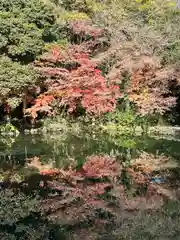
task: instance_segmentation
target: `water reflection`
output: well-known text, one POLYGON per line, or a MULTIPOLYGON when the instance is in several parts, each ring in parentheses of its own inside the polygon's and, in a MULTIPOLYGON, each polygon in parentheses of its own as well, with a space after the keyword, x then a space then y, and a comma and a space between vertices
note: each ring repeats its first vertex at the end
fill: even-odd
POLYGON ((42 162, 46 163, 52 160, 55 164, 55 167, 61 167, 68 163, 72 161, 76 161, 77 165, 81 165, 85 160, 86 156, 89 156, 95 154, 107 154, 111 156, 115 156, 117 158, 123 159, 128 162, 140 155, 142 151, 157 156, 162 154, 176 160, 180 160, 180 150, 178 141, 161 139, 155 139, 148 137, 136 137, 128 136, 117 138, 108 137, 107 135, 103 135, 98 133, 97 135, 89 133, 83 134, 77 136, 69 134, 65 137, 60 134, 54 135, 21 135, 16 138, 4 137, 0 137, 0 162, 1 168, 5 163, 16 164, 24 164, 24 159, 36 156, 40 158, 42 162))
POLYGON ((101 240, 112 237, 116 239, 140 239, 139 231, 144 239, 161 239, 160 235, 154 236, 164 231, 163 239, 174 239, 174 232, 180 235, 179 212, 180 207, 177 202, 179 201, 180 177, 179 164, 180 150, 178 141, 129 136, 114 137, 101 134, 82 133, 78 135, 22 135, 15 138, 0 138, 0 235, 1 239, 50 239, 54 240, 63 239, 83 239, 91 234, 93 239, 101 240), (176 227, 170 229, 168 234, 163 226, 169 227, 169 218, 176 227), (139 222, 148 233, 147 237, 142 229, 139 230, 139 222), (159 224, 157 228, 151 223, 150 219, 159 224), (128 224, 132 226, 131 231, 126 231, 128 224), (69 166, 73 167, 65 171, 61 169, 69 166), (52 177, 52 173, 58 173, 57 177, 52 177), (55 172, 48 169, 52 168, 58 168, 55 172), (41 171, 41 176, 37 170, 41 171), (173 201, 172 206, 169 201, 173 201))

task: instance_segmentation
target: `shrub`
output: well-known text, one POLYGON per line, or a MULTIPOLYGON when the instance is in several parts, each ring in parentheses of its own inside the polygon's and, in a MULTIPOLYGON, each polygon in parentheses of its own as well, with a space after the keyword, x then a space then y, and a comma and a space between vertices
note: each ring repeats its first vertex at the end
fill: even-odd
POLYGON ((117 123, 123 126, 130 126, 134 125, 136 120, 136 116, 133 112, 129 111, 125 112, 117 111, 114 113, 110 113, 108 117, 111 122, 117 123))
POLYGON ((28 66, 21 65, 20 63, 14 62, 9 58, 5 57, 0 57, 0 98, 1 104, 8 103, 8 105, 12 108, 18 107, 20 103, 21 103, 23 98, 27 95, 28 90, 33 89, 37 80, 38 75, 37 74, 33 67, 28 65, 28 66))

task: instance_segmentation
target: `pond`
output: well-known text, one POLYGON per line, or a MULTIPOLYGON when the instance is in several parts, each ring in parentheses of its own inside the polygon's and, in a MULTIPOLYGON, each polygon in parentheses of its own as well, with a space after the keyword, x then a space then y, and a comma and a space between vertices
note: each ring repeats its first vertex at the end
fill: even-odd
POLYGON ((20 135, 16 137, 0 137, 0 149, 1 167, 8 161, 12 161, 16 164, 24 164, 24 159, 27 158, 36 156, 40 158, 42 162, 53 162, 55 167, 63 167, 70 159, 74 159, 78 165, 85 161, 86 157, 91 155, 98 154, 103 154, 125 156, 129 152, 132 158, 136 157, 141 152, 145 152, 151 154, 158 155, 162 154, 171 158, 175 160, 180 161, 180 140, 176 139, 172 140, 162 139, 157 139, 145 136, 146 137, 138 136, 135 137, 131 136, 126 136, 114 137, 103 134, 82 133, 78 135, 68 134, 64 136, 60 133, 56 134, 34 135, 20 135))
POLYGON ((0 239, 89 239, 180 239, 180 215, 179 194, 180 184, 179 177, 180 155, 180 143, 179 139, 172 140, 156 138, 145 136, 110 136, 99 133, 84 132, 77 134, 62 134, 20 135, 16 137, 0 137, 0 181, 1 185, 0 198, 0 239), (52 169, 56 169, 56 173, 64 175, 58 175, 52 177, 52 169), (49 171, 49 175, 45 174, 38 175, 41 170, 49 171), (108 187, 112 190, 105 191, 108 187))

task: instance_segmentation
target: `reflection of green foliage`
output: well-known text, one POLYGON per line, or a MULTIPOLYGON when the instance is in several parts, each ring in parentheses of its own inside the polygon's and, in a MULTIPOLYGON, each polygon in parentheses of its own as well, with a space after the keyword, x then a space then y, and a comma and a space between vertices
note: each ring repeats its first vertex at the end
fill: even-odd
POLYGON ((98 154, 103 153, 108 154, 116 158, 122 155, 127 158, 127 154, 123 149, 136 149, 136 139, 131 136, 118 136, 120 135, 112 136, 103 134, 99 132, 100 133, 85 132, 83 131, 78 133, 78 135, 70 133, 66 133, 66 136, 62 135, 63 136, 57 134, 52 136, 48 134, 43 136, 46 143, 52 146, 51 160, 55 161, 56 167, 64 167, 70 164, 77 165, 77 166, 81 165, 86 159, 86 157, 94 154, 98 154))
MULTIPOLYGON (((59 139, 61 135, 62 140, 63 139, 66 138, 69 133, 73 134, 77 134, 77 135, 82 132, 83 126, 82 127, 82 122, 74 122, 70 121, 62 116, 56 116, 58 117, 50 118, 46 118, 43 122, 43 130, 41 130, 45 133, 48 132, 52 132, 56 133, 57 132, 61 132, 61 134, 59 137, 59 139)), ((55 138, 55 135, 54 136, 55 138)))
POLYGON ((37 207, 37 203, 38 203, 36 199, 32 199, 29 197, 21 193, 17 194, 14 194, 11 190, 7 190, 3 192, 2 190, 0 193, 0 200, 1 198, 0 205, 0 224, 3 225, 7 225, 5 224, 11 225, 15 224, 17 222, 22 218, 24 218, 28 216, 33 212, 37 212, 38 211, 37 207))
POLYGON ((4 125, 0 125, 0 132, 3 133, 16 133, 17 136, 19 133, 18 129, 13 125, 10 123, 8 123, 4 125))
MULTIPOLYGON (((12 170, 8 169, 7 171, 0 170, 0 182, 6 181, 7 179, 12 182, 20 183, 25 180, 25 179, 33 174, 34 174, 38 173, 38 169, 34 168, 27 167, 21 166, 19 166, 15 164, 14 166, 9 166, 9 168, 12 167, 12 170)), ((3 165, 1 161, 0 167, 2 165, 3 165)))
POLYGON ((126 135, 134 133, 136 125, 137 125, 137 118, 135 114, 133 112, 129 111, 122 112, 117 110, 117 111, 110 113, 107 114, 105 118, 106 123, 102 126, 103 130, 105 130, 105 132, 107 132, 111 135, 126 135))
POLYGON ((122 136, 121 138, 119 137, 110 138, 112 139, 110 140, 117 145, 117 146, 125 148, 131 148, 131 149, 136 147, 136 143, 135 138, 134 140, 131 136, 131 138, 127 136, 127 138, 126 138, 122 136))
POLYGON ((0 141, 0 155, 1 159, 0 163, 1 167, 8 165, 16 168, 17 165, 18 169, 20 167, 24 167, 25 159, 26 158, 31 157, 38 156, 42 154, 44 155, 45 153, 46 162, 47 162, 51 159, 52 155, 52 146, 46 144, 46 143, 42 136, 41 137, 37 136, 36 137, 29 135, 24 136, 20 135, 13 137, 5 136, 1 136, 0 141))
POLYGON ((10 190, 5 190, 0 192, 0 200, 1 198, 0 205, 0 238, 3 240, 10 240, 21 239, 34 240, 47 239, 44 237, 48 235, 49 230, 47 225, 43 221, 40 217, 40 203, 38 199, 38 195, 31 197, 24 194, 22 192, 16 193, 9 189, 10 190))
POLYGON ((86 157, 95 154, 107 154, 119 159, 125 158, 129 162, 131 158, 138 155, 140 150, 150 153, 156 154, 158 148, 159 153, 163 153, 167 156, 179 157, 179 143, 174 141, 160 140, 156 140, 149 137, 137 137, 130 135, 122 135, 116 134, 112 135, 108 134, 104 134, 101 132, 82 131, 74 134, 71 132, 66 132, 66 134, 61 133, 49 133, 41 135, 32 135, 19 136, 15 138, 1 137, 0 143, 1 165, 2 167, 7 164, 16 168, 16 166, 20 167, 24 167, 24 159, 36 156, 40 157, 40 161, 47 164, 53 161, 55 167, 64 167, 70 164, 75 165, 81 165, 83 161, 85 161, 86 157))
MULTIPOLYGON (((7 155, 8 156, 10 160, 11 156, 11 154, 12 148, 16 140, 16 136, 19 134, 18 130, 14 129, 13 129, 15 134, 12 135, 14 136, 9 136, 8 137, 9 133, 12 133, 12 129, 11 132, 9 132, 9 130, 11 127, 11 125, 6 128, 6 124, 5 126, 0 126, 1 135, 8 135, 6 136, 1 136, 0 141, 0 154, 2 157, 3 155, 5 159, 7 155)), ((1 158, 1 162, 2 164, 2 160, 1 158)))
POLYGON ((180 61, 180 42, 178 41, 176 42, 171 43, 171 45, 169 44, 170 45, 166 47, 163 53, 163 60, 162 58, 163 64, 175 63, 180 61))
POLYGON ((133 134, 134 133, 134 129, 132 129, 132 128, 119 125, 115 124, 109 124, 102 126, 102 129, 105 133, 106 131, 110 136, 125 135, 133 134))
POLYGON ((117 226, 115 231, 109 235, 107 239, 113 238, 114 236, 114 239, 125 239, 123 240, 130 239, 137 240, 144 239, 142 240, 157 239, 163 239, 174 240, 174 239, 178 240, 180 235, 180 224, 179 211, 180 207, 178 201, 177 203, 173 201, 168 201, 167 206, 165 203, 164 209, 161 209, 155 212, 148 211, 140 211, 131 217, 131 219, 127 218, 124 218, 120 225, 117 226))

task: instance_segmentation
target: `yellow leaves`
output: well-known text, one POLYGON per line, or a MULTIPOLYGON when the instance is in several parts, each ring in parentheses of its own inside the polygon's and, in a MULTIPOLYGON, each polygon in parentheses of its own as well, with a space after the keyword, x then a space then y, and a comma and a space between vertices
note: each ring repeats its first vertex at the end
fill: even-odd
POLYGON ((172 7, 176 7, 176 3, 175 0, 173 1, 168 1, 167 4, 166 2, 167 6, 172 7))
POLYGON ((83 20, 90 20, 90 16, 89 18, 88 14, 91 15, 102 10, 103 10, 104 5, 96 2, 95 0, 86 0, 85 7, 83 1, 82 3, 77 1, 76 4, 79 4, 79 11, 78 9, 74 9, 74 11, 61 11, 61 13, 59 15, 59 20, 62 21, 66 21, 83 20), (84 9, 89 13, 87 14, 81 9, 80 8, 81 5, 82 9, 84 5, 84 9))
POLYGON ((57 90, 59 91, 55 90, 52 90, 48 92, 51 94, 56 98, 65 97, 67 94, 68 96, 68 94, 67 90, 57 90))
POLYGON ((147 87, 142 89, 142 94, 145 98, 149 96, 149 91, 147 87))
POLYGON ((62 20, 66 21, 79 20, 88 20, 90 19, 88 15, 82 12, 72 11, 65 11, 61 13, 59 19, 62 20))
POLYGON ((68 47, 68 43, 69 44, 67 39, 62 39, 58 40, 58 41, 54 43, 55 42, 51 43, 46 43, 43 50, 46 52, 50 51, 52 49, 57 47, 62 49, 66 49, 68 47))
POLYGON ((145 0, 147 1, 140 0, 136 0, 136 3, 139 3, 141 5, 137 8, 140 10, 151 10, 154 5, 155 2, 151 0, 145 0))
POLYGON ((86 2, 88 6, 89 10, 90 8, 92 12, 98 12, 102 10, 103 10, 103 4, 101 3, 102 4, 95 2, 97 1, 91 0, 86 0, 86 2))
POLYGON ((148 22, 151 26, 152 25, 156 22, 152 19, 149 19, 148 22))

